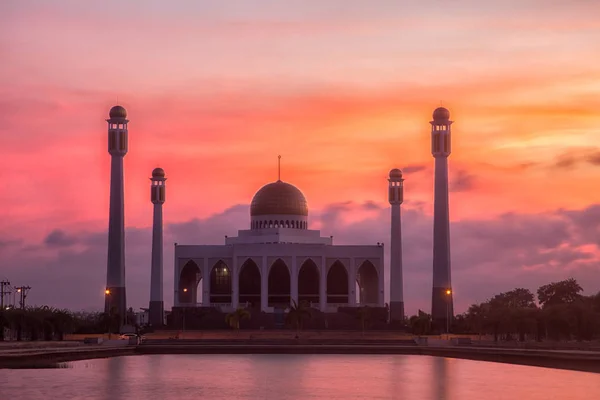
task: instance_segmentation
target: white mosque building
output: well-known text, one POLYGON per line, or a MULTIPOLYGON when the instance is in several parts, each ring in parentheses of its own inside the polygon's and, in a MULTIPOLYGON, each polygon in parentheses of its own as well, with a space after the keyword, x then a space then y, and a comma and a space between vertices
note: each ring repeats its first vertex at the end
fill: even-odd
POLYGON ((355 307, 365 305, 384 308, 384 244, 362 245, 333 245, 333 237, 322 237, 320 231, 309 229, 307 201, 302 192, 292 184, 278 180, 261 187, 251 201, 249 229, 238 231, 237 237, 226 237, 224 245, 175 244, 174 277, 174 308, 203 307, 214 307, 224 312, 241 307, 248 307, 270 313, 289 307, 291 302, 307 302, 312 307, 326 313, 337 312, 339 307, 355 307))

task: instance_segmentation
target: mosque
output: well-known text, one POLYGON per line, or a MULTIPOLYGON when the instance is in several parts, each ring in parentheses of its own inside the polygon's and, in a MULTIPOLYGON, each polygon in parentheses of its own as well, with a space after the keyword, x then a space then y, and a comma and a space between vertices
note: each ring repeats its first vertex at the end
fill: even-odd
POLYGON ((251 201, 249 229, 238 231, 237 237, 226 237, 224 245, 195 245, 175 244, 174 293, 175 307, 211 306, 226 312, 241 306, 255 308, 267 313, 272 313, 278 308, 284 309, 290 305, 290 301, 304 302, 323 312, 337 312, 339 307, 366 305, 377 307, 384 307, 384 249, 381 243, 369 245, 334 245, 332 237, 322 237, 320 231, 309 229, 307 199, 297 187, 280 179, 261 187, 251 201))
MULTIPOLYGON (((181 244, 175 243, 174 262, 173 314, 184 317, 192 311, 209 309, 220 313, 229 312, 241 307, 259 311, 263 315, 279 315, 293 304, 304 303, 324 315, 364 306, 385 311, 385 322, 404 322, 401 217, 404 182, 402 172, 395 168, 389 172, 388 195, 391 212, 389 305, 384 303, 386 266, 383 243, 356 245, 335 245, 332 237, 322 237, 320 231, 310 229, 308 202, 299 188, 280 179, 260 187, 251 201, 249 229, 239 230, 236 237, 226 237, 223 245, 181 244)), ((451 123, 449 110, 439 106, 433 113, 431 124, 431 151, 435 161, 434 193, 432 317, 438 327, 447 326, 453 314, 450 263, 450 243, 448 193, 448 157, 451 151, 451 123)), ((115 310, 122 318, 126 311, 123 160, 129 149, 127 112, 121 105, 110 109, 108 124, 108 150, 111 157, 110 201, 105 312, 115 310)), ((156 168, 151 174, 150 199, 154 206, 150 284, 149 321, 152 326, 164 325, 163 273, 163 224, 162 209, 166 196, 166 177, 163 168, 156 168)))

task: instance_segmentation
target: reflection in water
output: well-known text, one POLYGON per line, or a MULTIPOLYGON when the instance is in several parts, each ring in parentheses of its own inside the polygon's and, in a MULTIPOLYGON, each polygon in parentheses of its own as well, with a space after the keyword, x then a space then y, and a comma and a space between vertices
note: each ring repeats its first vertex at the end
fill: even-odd
POLYGON ((103 373, 105 377, 104 383, 105 395, 106 400, 118 399, 122 394, 123 388, 122 381, 120 378, 124 373, 124 367, 125 363, 122 357, 115 357, 107 360, 102 366, 103 373))
POLYGON ((448 397, 447 382, 448 378, 447 373, 447 368, 449 360, 446 358, 438 357, 434 357, 432 361, 432 372, 431 376, 433 380, 431 386, 433 389, 433 394, 432 398, 438 400, 446 400, 448 397))
POLYGON ((419 356, 321 355, 147 355, 73 362, 71 369, 19 370, 3 370, 0 374, 0 399, 38 400, 43 398, 96 400, 149 399, 179 400, 207 398, 212 400, 235 399, 316 400, 357 399, 481 400, 503 400, 600 399, 600 380, 598 374, 476 361, 419 356))

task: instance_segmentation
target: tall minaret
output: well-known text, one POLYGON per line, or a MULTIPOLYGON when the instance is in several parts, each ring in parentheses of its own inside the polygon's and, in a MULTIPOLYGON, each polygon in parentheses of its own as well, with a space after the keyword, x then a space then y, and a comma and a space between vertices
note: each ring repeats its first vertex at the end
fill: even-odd
POLYGON ((434 195, 433 268, 432 313, 432 319, 437 329, 443 332, 447 331, 453 316, 453 296, 451 282, 450 241, 449 218, 448 185, 448 157, 451 152, 451 128, 450 113, 446 108, 440 107, 433 112, 433 119, 430 123, 431 127, 432 154, 435 160, 434 195))
POLYGON ((162 206, 165 201, 165 190, 166 182, 165 173, 162 168, 156 168, 152 171, 151 186, 151 201, 154 205, 153 222, 152 250, 151 273, 151 282, 149 312, 149 323, 155 327, 164 325, 163 278, 163 229, 162 206))
POLYGON ((108 244, 107 275, 107 283, 105 293, 105 312, 117 312, 123 324, 126 320, 126 301, 124 235, 124 192, 123 163, 124 157, 128 150, 127 112, 122 106, 118 105, 111 108, 109 115, 108 124, 108 150, 111 156, 110 202, 108 244))
POLYGON ((404 318, 403 283, 402 258, 401 218, 401 210, 400 206, 403 201, 403 181, 402 172, 398 169, 392 169, 389 174, 389 201, 391 205, 391 235, 390 258, 390 322, 402 322, 404 318))

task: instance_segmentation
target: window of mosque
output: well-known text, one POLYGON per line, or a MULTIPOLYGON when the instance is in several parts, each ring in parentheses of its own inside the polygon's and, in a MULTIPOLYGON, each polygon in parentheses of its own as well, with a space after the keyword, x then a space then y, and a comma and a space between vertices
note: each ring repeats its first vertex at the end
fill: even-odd
POLYGON ((223 264, 220 265, 215 267, 215 279, 214 283, 217 288, 221 288, 228 285, 230 281, 230 276, 228 268, 223 264))

